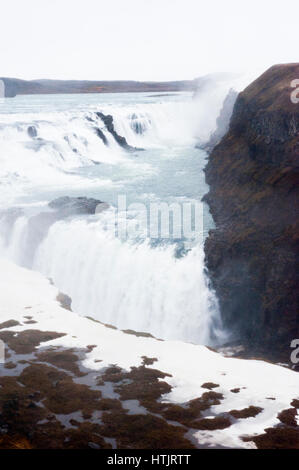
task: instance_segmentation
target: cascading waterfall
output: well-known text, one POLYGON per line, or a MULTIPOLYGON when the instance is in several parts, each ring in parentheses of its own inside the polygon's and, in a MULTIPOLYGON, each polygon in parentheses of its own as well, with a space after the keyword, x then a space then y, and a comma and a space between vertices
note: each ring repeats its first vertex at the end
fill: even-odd
POLYGON ((100 224, 77 221, 56 223, 50 230, 48 235, 40 247, 35 260, 34 267, 52 278, 64 292, 72 293, 73 306, 75 310, 107 323, 112 324, 120 328, 149 332, 158 337, 183 340, 208 344, 217 337, 219 325, 216 300, 208 287, 203 268, 203 248, 198 246, 181 259, 175 259, 173 246, 163 246, 152 248, 147 241, 137 244, 123 242, 101 229, 100 224))
MULTIPOLYGON (((11 202, 16 195, 23 196, 29 188, 38 186, 61 185, 80 185, 81 181, 74 174, 70 175, 74 168, 82 167, 98 163, 116 164, 125 161, 126 157, 109 132, 105 130, 104 124, 93 111, 72 113, 67 112, 59 113, 47 113, 37 116, 33 114, 9 115, 0 115, 0 139, 1 159, 0 176, 2 187, 0 202, 5 206, 10 198, 11 202), (103 130, 108 142, 108 148, 96 134, 97 127, 103 130)), ((116 127, 133 145, 141 143, 139 137, 130 126, 130 112, 123 115, 120 109, 119 116, 115 120, 116 127)), ((147 125, 152 120, 147 117, 147 125)), ((115 111, 108 109, 109 113, 115 111)), ((148 126, 147 131, 152 132, 148 126)))
POLYGON ((199 127, 198 117, 203 113, 192 99, 143 103, 134 103, 130 102, 92 106, 70 111, 8 114, 0 115, 1 181, 6 189, 2 207, 19 206, 21 212, 11 220, 0 213, 0 254, 7 256, 21 265, 38 270, 54 281, 58 288, 72 298, 73 310, 123 329, 148 332, 159 338, 176 339, 198 343, 213 344, 223 336, 216 298, 209 287, 204 268, 204 256, 202 244, 196 244, 181 257, 176 256, 177 242, 158 241, 154 246, 149 239, 131 239, 124 241, 117 238, 114 232, 103 227, 102 215, 73 217, 53 223, 40 239, 32 236, 31 217, 48 210, 47 202, 58 195, 74 195, 95 196, 113 205, 116 190, 125 193, 129 189, 139 202, 150 198, 158 201, 199 200, 206 191, 201 173, 205 156, 202 151, 199 164, 199 151, 193 148, 200 131, 204 136, 207 132, 204 119, 199 127), (96 113, 100 109, 105 115, 112 114, 115 131, 133 147, 142 147, 145 151, 129 153, 120 147, 96 113), (96 128, 105 134, 106 143, 97 135, 96 128), (198 180, 193 178, 198 171, 198 180))

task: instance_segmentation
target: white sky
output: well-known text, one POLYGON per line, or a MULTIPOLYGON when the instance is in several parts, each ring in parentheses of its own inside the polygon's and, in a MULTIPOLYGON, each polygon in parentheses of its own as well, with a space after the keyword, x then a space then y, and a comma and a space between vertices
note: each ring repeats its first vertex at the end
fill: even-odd
POLYGON ((299 61, 298 36, 299 0, 8 0, 0 0, 0 75, 29 79, 41 78, 106 80, 115 79, 158 80, 190 79, 214 71, 244 71, 249 72, 253 69, 264 69, 276 63, 299 61))

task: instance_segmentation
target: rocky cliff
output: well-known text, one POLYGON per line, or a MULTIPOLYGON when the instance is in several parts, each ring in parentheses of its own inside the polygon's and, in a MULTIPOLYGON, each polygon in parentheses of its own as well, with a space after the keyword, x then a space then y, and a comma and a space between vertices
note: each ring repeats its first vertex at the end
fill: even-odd
POLYGON ((206 179, 211 188, 205 197, 215 221, 216 228, 210 232, 205 245, 206 263, 212 283, 218 295, 224 324, 233 333, 233 337, 242 340, 253 354, 260 354, 273 359, 288 361, 291 353, 290 343, 292 339, 299 338, 298 293, 298 275, 296 271, 296 254, 298 250, 298 193, 299 121, 299 105, 291 101, 291 94, 294 90, 291 85, 292 80, 299 78, 299 64, 286 64, 272 67, 240 93, 235 104, 229 130, 212 152, 206 168, 206 179))

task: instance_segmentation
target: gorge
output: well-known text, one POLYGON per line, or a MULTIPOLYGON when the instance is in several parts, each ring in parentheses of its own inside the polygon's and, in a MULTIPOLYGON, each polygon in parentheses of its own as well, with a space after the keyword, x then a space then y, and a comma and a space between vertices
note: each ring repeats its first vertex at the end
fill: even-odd
POLYGON ((195 96, 191 92, 158 93, 88 93, 77 95, 22 95, 2 102, 0 117, 0 172, 1 194, 0 225, 0 338, 6 352, 0 367, 0 448, 119 449, 298 448, 299 377, 291 358, 290 341, 299 336, 296 261, 298 246, 298 104, 291 102, 291 81, 299 75, 298 63, 274 66, 242 91, 228 82, 215 89, 204 89, 195 96), (201 233, 187 240, 183 231, 151 237, 137 225, 151 203, 189 205, 194 226, 194 204, 202 205, 201 233), (113 226, 118 195, 125 195, 128 206, 116 214, 132 228, 122 239, 113 226))

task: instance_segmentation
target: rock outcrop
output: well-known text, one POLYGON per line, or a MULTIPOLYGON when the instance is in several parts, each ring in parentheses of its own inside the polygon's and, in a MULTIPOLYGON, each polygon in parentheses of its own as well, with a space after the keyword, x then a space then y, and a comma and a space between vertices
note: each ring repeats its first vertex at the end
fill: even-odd
POLYGON ((76 197, 62 196, 52 201, 48 204, 50 208, 56 210, 55 216, 56 220, 70 216, 74 215, 85 214, 95 214, 95 213, 108 208, 108 204, 101 201, 93 198, 81 197, 76 197))
POLYGON ((35 126, 29 126, 27 130, 29 137, 33 138, 33 139, 37 137, 38 133, 37 135, 37 130, 35 126))
POLYGON ((211 188, 205 197, 217 227, 210 232, 205 244, 206 263, 211 280, 219 299, 224 325, 246 344, 253 353, 288 362, 292 351, 290 347, 291 340, 299 337, 298 296, 298 276, 296 268, 296 254, 298 250, 298 194, 299 120, 299 104, 293 103, 291 97, 293 90, 290 82, 299 77, 299 64, 286 64, 272 67, 240 93, 235 104, 229 131, 211 153, 206 169, 206 179, 211 188))
MULTIPOLYGON (((134 147, 130 145, 129 145, 125 138, 126 137, 121 136, 116 132, 113 121, 113 116, 109 115, 106 115, 101 112, 97 112, 96 115, 101 119, 105 126, 107 130, 113 137, 118 144, 119 145, 124 149, 128 151, 140 151, 145 149, 134 147)), ((108 143, 106 138, 102 131, 99 129, 97 129, 97 134, 103 141, 106 146, 108 143), (105 137, 106 141, 103 139, 105 137)))

